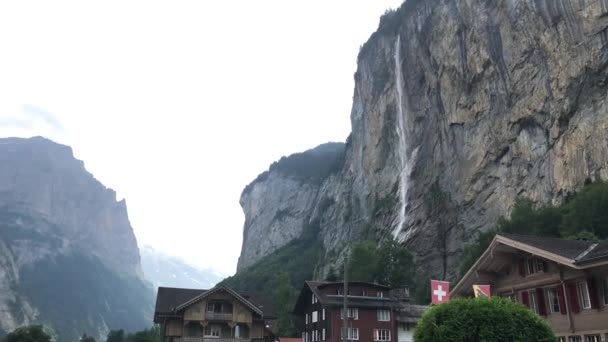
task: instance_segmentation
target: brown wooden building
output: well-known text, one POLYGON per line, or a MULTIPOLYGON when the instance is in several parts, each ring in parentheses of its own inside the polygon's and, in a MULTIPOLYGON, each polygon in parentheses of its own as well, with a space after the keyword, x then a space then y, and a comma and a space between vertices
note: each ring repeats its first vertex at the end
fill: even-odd
POLYGON ((608 342, 608 241, 595 242, 508 234, 497 235, 488 248, 454 288, 451 292, 453 296, 473 296, 472 284, 491 284, 493 295, 508 297, 525 305, 545 319, 561 342, 608 342))
MULTIPOLYGON (((362 282, 348 282, 348 322, 347 337, 349 341, 371 342, 376 341, 394 341, 409 342, 415 325, 426 307, 421 306, 409 305, 409 298, 404 298, 403 291, 394 291, 389 287, 377 284, 362 282)), ((316 342, 320 341, 337 342, 342 341, 343 323, 343 282, 323 282, 307 281, 299 295, 294 311, 300 322, 302 337, 302 342, 316 342)))
POLYGON ((276 339, 269 328, 271 322, 274 318, 269 307, 264 307, 261 302, 240 294, 225 286, 220 285, 208 290, 188 289, 159 287, 157 295, 154 322, 161 325, 162 341, 167 342, 272 342, 276 339))

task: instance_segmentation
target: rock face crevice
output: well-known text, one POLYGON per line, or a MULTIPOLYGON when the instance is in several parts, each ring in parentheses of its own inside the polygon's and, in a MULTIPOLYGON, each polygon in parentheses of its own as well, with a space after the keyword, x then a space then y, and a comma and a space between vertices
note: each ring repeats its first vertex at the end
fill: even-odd
MULTIPOLYGON (((315 197, 332 199, 332 204, 319 220, 325 251, 336 256, 318 267, 320 277, 328 266, 339 261, 348 241, 362 238, 362 232, 372 231, 378 239, 396 229, 396 237, 405 241, 416 255, 419 266, 427 275, 453 277, 464 245, 478 232, 490 228, 500 216, 508 215, 518 196, 527 197, 539 204, 557 204, 588 182, 608 178, 608 110, 606 96, 608 88, 608 7, 606 1, 550 0, 519 0, 497 1, 467 0, 408 0, 397 10, 384 15, 378 29, 362 47, 358 59, 351 117, 352 133, 345 147, 343 168, 323 181, 315 197), (443 195, 449 225, 429 205, 428 196, 432 188, 443 195), (398 190, 403 170, 401 159, 411 160, 406 199, 400 199, 398 190), (401 148, 396 133, 398 119, 402 119, 406 132, 406 149, 401 148), (405 221, 402 227, 397 225, 401 201, 405 201, 405 221), (399 50, 399 67, 395 67, 395 52, 399 50), (402 80, 400 91, 396 80, 402 80)), ((268 200, 244 207, 247 220, 246 231, 254 218, 248 207, 258 206, 268 210, 274 205, 268 200)), ((286 229, 284 236, 297 236, 302 226, 277 224, 278 229, 286 229)), ((301 207, 299 203, 282 202, 282 208, 291 212, 301 207)), ((262 248, 257 255, 265 255, 273 250, 262 248)))
POLYGON ((109 327, 131 329, 149 326, 153 292, 143 279, 137 242, 129 221, 125 200, 117 201, 115 192, 105 187, 85 170, 83 162, 75 159, 70 148, 39 137, 28 139, 12 138, 0 139, 0 275, 0 331, 9 332, 21 325, 33 323, 46 324, 60 341, 76 339, 84 333, 102 338, 109 327))

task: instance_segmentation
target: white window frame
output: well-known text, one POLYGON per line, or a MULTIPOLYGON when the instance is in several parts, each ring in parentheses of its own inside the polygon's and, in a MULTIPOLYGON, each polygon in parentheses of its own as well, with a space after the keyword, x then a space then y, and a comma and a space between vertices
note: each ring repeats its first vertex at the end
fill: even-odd
POLYGON ((318 313, 317 311, 313 311, 312 313, 311 322, 314 323, 318 322, 318 313))
POLYGON ((326 310, 324 307, 322 310, 322 320, 326 320, 326 310))
POLYGON ((368 296, 368 294, 366 290, 363 290, 362 292, 362 296, 365 296, 363 297, 368 296))
POLYGON ((339 295, 343 295, 343 289, 340 287, 339 287, 336 292, 338 296, 339 295))
POLYGON ((377 297, 382 298, 384 298, 384 291, 377 291, 377 297))
POLYGON ((530 309, 537 314, 539 314, 539 308, 537 294, 535 290, 530 290, 529 289, 528 294, 530 309))
POLYGON ((318 340, 318 335, 317 337, 318 333, 317 330, 313 330, 312 333, 312 338, 313 342, 319 341, 318 340))
MULTIPOLYGON (((359 340, 359 329, 357 328, 353 328, 349 327, 348 329, 347 327, 347 340, 359 340)), ((344 328, 341 328, 341 338, 344 338, 344 328)))
POLYGON ((600 283, 602 298, 602 302, 603 306, 608 306, 608 276, 603 276, 605 277, 600 278, 600 283))
POLYGON ((221 330, 222 330, 220 325, 210 324, 211 325, 208 325, 210 334, 207 334, 207 327, 204 327, 203 332, 203 336, 205 337, 216 338, 220 338, 221 334, 221 330), (215 334, 216 332, 217 334, 217 335, 215 334))
POLYGON ((599 334, 597 335, 585 335, 584 340, 586 342, 602 342, 601 336, 599 334))
POLYGON ((390 310, 384 310, 380 309, 378 310, 377 311, 377 320, 380 321, 390 321, 390 310))
POLYGON ((307 312, 305 315, 305 324, 309 324, 309 316, 307 312))
POLYGON ((531 275, 539 273, 544 273, 545 263, 546 262, 542 259, 537 257, 528 257, 526 261, 526 273, 527 275, 531 275))
POLYGON ((321 338, 322 336, 322 341, 325 341, 326 339, 326 331, 324 327, 322 330, 322 334, 321 338))
MULTIPOLYGON (((358 308, 348 308, 348 319, 357 320, 358 320, 358 308)), ((344 309, 342 308, 341 307, 340 312, 341 320, 345 319, 344 318, 344 309)))
POLYGON ((591 303, 589 291, 587 281, 581 281, 576 283, 577 290, 577 294, 581 309, 591 309, 591 303))
POLYGON ((557 342, 566 342, 566 337, 560 336, 561 337, 557 337, 557 342))
POLYGON ((389 329, 374 329, 374 341, 391 341, 391 333, 389 329))
POLYGON ((569 336, 568 338, 568 342, 581 342, 583 341, 581 336, 569 336))
POLYGON ((314 304, 318 301, 316 301, 316 297, 315 294, 312 294, 312 304, 314 304))
POLYGON ((301 340, 302 338, 302 342, 307 342, 306 339, 306 333, 304 332, 302 332, 301 336, 302 334, 301 340))
MULTIPOLYGON (((562 312, 561 311, 561 307, 560 305, 557 287, 551 287, 544 289, 547 294, 547 298, 549 306, 549 312, 553 314, 562 312), (557 304, 557 310, 553 310, 555 309, 553 299, 555 299, 557 304)), ((538 299, 541 300, 543 299, 538 299)))

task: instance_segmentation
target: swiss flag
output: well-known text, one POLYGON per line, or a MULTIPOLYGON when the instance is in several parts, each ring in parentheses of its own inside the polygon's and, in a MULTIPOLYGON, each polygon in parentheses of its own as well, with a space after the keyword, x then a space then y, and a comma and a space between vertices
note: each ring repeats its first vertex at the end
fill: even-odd
POLYGON ((449 301, 450 297, 449 288, 449 282, 435 280, 431 280, 431 288, 432 304, 440 304, 449 301))

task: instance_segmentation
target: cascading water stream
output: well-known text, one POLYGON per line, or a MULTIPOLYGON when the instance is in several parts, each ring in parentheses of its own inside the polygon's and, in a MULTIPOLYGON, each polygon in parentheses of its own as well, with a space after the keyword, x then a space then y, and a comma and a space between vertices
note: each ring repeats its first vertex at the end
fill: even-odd
POLYGON ((403 87, 400 50, 400 36, 398 36, 395 45, 394 59, 395 67, 395 76, 397 104, 397 123, 396 130, 398 138, 398 152, 400 164, 400 173, 399 194, 400 198, 399 219, 397 226, 393 230, 393 235, 396 239, 402 230, 406 220, 406 215, 407 195, 409 179, 409 172, 407 152, 407 132, 405 127, 403 107, 403 87))

